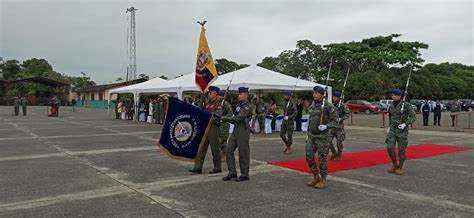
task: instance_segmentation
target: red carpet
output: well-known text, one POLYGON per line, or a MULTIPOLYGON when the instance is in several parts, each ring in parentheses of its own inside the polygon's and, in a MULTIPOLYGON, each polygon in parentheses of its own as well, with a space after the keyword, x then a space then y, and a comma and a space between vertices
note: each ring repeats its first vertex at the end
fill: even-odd
MULTIPOLYGON (((380 150, 373 150, 360 152, 344 153, 342 156, 342 161, 338 162, 328 160, 328 171, 333 172, 379 165, 391 163, 391 161, 385 148, 380 150)), ((407 154, 407 160, 426 157, 467 150, 470 150, 471 148, 455 146, 434 144, 419 144, 417 145, 409 145, 406 152, 407 154)), ((267 162, 270 164, 309 173, 310 171, 307 165, 305 157, 300 159, 296 159, 281 161, 267 162)), ((317 154, 315 159, 317 160, 317 154)))

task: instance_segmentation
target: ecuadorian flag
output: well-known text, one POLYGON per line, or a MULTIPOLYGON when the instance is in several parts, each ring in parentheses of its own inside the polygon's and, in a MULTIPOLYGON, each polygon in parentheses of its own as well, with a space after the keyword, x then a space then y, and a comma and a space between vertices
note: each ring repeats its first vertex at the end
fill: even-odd
POLYGON ((201 25, 201 30, 198 49, 197 56, 196 68, 195 81, 196 84, 202 92, 205 92, 212 82, 217 79, 218 75, 210 50, 205 34, 205 28, 201 25))

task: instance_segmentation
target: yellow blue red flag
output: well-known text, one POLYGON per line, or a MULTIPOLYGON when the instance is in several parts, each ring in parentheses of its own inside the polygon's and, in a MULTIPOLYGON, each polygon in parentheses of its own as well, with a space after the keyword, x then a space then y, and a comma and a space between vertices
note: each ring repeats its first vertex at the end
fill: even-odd
POLYGON ((199 89, 204 93, 214 80, 216 80, 218 76, 207 40, 205 34, 205 28, 201 25, 201 30, 198 48, 197 57, 196 67, 195 82, 199 89))

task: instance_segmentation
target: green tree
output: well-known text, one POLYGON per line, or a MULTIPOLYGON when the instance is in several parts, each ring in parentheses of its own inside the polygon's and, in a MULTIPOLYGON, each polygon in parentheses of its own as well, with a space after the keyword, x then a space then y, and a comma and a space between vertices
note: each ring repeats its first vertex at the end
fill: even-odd
POLYGON ((47 60, 43 59, 31 58, 33 59, 30 59, 23 61, 22 66, 25 72, 28 72, 30 75, 35 76, 45 76, 46 72, 52 71, 53 69, 51 65, 49 64, 47 60))
POLYGON ((14 80, 19 72, 20 72, 21 67, 18 60, 12 59, 14 60, 7 60, 2 67, 3 71, 3 78, 7 80, 14 80))
POLYGON ((215 62, 216 69, 218 73, 218 75, 222 75, 242 68, 248 67, 250 65, 244 64, 239 64, 233 61, 227 60, 226 58, 222 58, 220 59, 216 59, 215 62))
POLYGON ((138 76, 139 78, 143 78, 147 80, 149 80, 149 76, 144 74, 139 74, 138 76))

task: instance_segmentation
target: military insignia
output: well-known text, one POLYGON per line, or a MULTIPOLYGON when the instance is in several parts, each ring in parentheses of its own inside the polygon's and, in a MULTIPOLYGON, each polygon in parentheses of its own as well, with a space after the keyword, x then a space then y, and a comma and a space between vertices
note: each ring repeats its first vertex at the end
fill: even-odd
POLYGON ((240 112, 240 108, 241 109, 239 105, 237 108, 236 106, 236 111, 239 112, 240 112))
POLYGON ((188 115, 182 115, 176 117, 171 124, 171 127, 169 133, 169 137, 170 135, 172 145, 176 148, 179 149, 187 147, 189 145, 196 135, 197 125, 196 120, 195 120, 188 115))
POLYGON ((249 111, 250 109, 250 108, 246 106, 245 108, 244 106, 244 111, 249 111))

